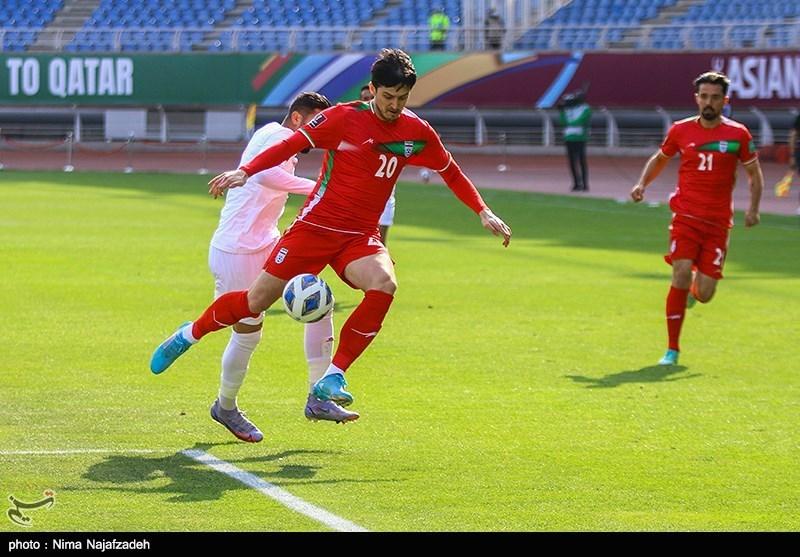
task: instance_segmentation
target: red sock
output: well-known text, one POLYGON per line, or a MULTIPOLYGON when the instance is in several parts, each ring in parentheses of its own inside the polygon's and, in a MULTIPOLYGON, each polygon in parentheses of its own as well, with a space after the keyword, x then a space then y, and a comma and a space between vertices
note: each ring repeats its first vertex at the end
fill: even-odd
POLYGON ((344 371, 361 355, 377 334, 393 300, 393 296, 384 292, 376 290, 369 290, 362 301, 352 313, 344 324, 340 334, 340 342, 332 362, 336 366, 344 371))
POLYGON ((679 351, 679 341, 680 333, 685 313, 687 300, 689 289, 678 289, 671 285, 666 301, 666 317, 669 341, 668 348, 674 350, 679 351))
POLYGON ((224 294, 215 300, 198 319, 193 322, 192 335, 195 339, 199 340, 207 334, 232 325, 246 317, 258 317, 261 313, 252 313, 249 308, 247 297, 248 291, 237 291, 224 294))

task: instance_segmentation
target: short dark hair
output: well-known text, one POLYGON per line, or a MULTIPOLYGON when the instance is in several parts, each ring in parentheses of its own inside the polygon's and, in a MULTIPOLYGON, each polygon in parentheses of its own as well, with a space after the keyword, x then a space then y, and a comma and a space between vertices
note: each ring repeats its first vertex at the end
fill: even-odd
POLYGON ((385 87, 394 88, 401 85, 411 88, 415 85, 417 77, 415 68, 408 54, 399 49, 382 49, 378 58, 373 64, 371 68, 371 81, 375 87, 385 87))
POLYGON ((302 92, 295 97, 290 106, 288 112, 289 115, 296 111, 304 115, 306 115, 317 110, 324 110, 332 106, 332 105, 328 98, 321 94, 316 92, 302 92))
POLYGON ((720 85, 722 88, 723 94, 727 96, 728 91, 730 84, 730 79, 722 72, 710 71, 702 74, 696 78, 693 82, 696 94, 699 90, 699 85, 706 83, 716 85, 720 85))
POLYGON ((361 87, 360 92, 362 92, 366 90, 369 90, 369 85, 365 85, 361 87))

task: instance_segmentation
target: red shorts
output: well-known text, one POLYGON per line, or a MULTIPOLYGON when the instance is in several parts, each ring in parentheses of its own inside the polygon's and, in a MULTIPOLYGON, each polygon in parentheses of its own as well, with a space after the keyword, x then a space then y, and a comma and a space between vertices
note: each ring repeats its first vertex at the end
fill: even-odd
POLYGON ((675 215, 670 226, 670 244, 669 253, 664 256, 665 261, 669 264, 674 260, 687 259, 692 260, 696 268, 704 274, 718 280, 723 278, 722 271, 728 247, 729 229, 718 226, 699 220, 679 215, 675 215))
POLYGON ((326 265, 330 265, 339 277, 348 285, 355 288, 344 276, 345 269, 349 263, 363 257, 387 251, 380 238, 377 228, 374 234, 362 233, 349 233, 339 232, 300 221, 295 221, 278 242, 268 257, 263 270, 283 280, 288 280, 299 274, 307 273, 318 274, 324 269, 326 265))

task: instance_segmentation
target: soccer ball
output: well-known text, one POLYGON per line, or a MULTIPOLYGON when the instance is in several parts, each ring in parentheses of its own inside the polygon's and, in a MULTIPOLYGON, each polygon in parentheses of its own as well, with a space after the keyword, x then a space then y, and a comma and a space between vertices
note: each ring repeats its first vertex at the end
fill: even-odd
POLYGON ((330 311, 334 304, 334 297, 329 286, 320 278, 312 274, 302 274, 294 277, 285 286, 282 297, 285 309, 289 316, 298 321, 305 323, 312 323, 320 320, 330 311))

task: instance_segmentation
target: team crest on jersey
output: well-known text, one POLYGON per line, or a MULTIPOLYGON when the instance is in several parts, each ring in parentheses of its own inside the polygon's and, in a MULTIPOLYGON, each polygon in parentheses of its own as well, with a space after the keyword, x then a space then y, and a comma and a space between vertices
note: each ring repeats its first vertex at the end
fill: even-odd
POLYGON ((422 140, 406 140, 402 141, 398 141, 378 144, 378 150, 384 152, 388 152, 397 156, 401 156, 408 158, 419 153, 426 146, 426 141, 422 140))
POLYGON ((720 141, 719 144, 719 151, 722 153, 726 153, 728 149, 728 142, 726 141, 720 141))
POLYGON ((318 127, 325 122, 327 118, 324 114, 320 112, 306 125, 313 129, 318 127))
POLYGON ((276 255, 275 260, 276 263, 279 264, 283 262, 285 258, 288 253, 288 249, 284 247, 280 249, 276 255))

